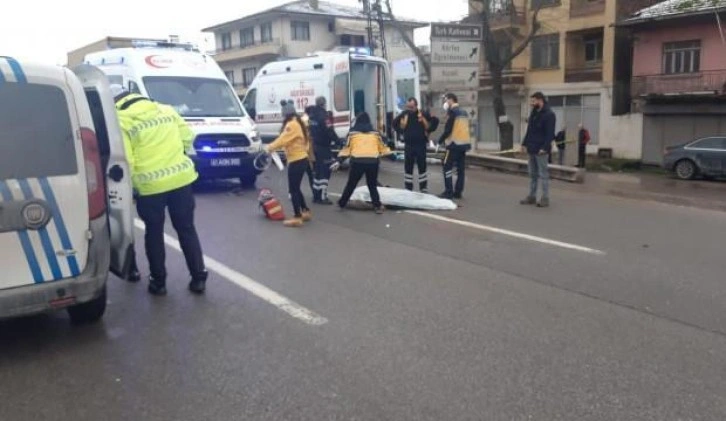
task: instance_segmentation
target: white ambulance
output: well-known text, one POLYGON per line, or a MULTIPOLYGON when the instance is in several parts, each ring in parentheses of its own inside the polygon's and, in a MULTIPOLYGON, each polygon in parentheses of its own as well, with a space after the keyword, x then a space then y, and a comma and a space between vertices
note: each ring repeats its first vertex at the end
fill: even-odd
POLYGON ((255 170, 253 163, 254 155, 260 148, 260 140, 253 121, 249 118, 225 75, 211 56, 202 53, 189 44, 144 41, 135 43, 133 48, 117 48, 89 54, 85 58, 85 63, 99 67, 108 76, 110 84, 119 84, 131 91, 145 96, 155 101, 173 106, 187 122, 197 135, 193 143, 193 148, 186 152, 192 157, 201 178, 219 179, 238 178, 244 185, 253 186, 259 171, 255 170))
POLYGON ((298 112, 303 113, 306 107, 314 105, 316 97, 322 96, 326 98, 329 114, 338 136, 343 139, 347 136, 352 121, 357 114, 365 111, 370 115, 374 127, 390 139, 392 135, 390 128, 395 108, 395 90, 387 61, 370 55, 366 49, 353 49, 343 52, 320 52, 312 54, 308 57, 269 63, 261 69, 248 90, 243 103, 248 112, 255 120, 263 142, 268 142, 277 137, 281 129, 282 120, 280 100, 293 100, 298 112))
POLYGON ((92 322, 101 318, 106 308, 106 281, 110 270, 122 277, 127 276, 133 257, 133 202, 131 181, 113 101, 106 78, 100 70, 84 65, 74 72, 64 67, 21 63, 11 58, 0 57, 0 268, 0 319, 67 308, 73 322, 92 322))

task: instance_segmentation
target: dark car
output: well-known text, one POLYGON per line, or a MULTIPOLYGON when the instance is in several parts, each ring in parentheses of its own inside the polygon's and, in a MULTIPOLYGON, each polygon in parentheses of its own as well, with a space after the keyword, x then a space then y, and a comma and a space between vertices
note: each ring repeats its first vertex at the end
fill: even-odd
POLYGON ((679 179, 692 179, 698 176, 709 177, 722 177, 726 176, 726 136, 714 136, 699 139, 686 144, 667 148, 664 154, 664 168, 673 172, 679 179))

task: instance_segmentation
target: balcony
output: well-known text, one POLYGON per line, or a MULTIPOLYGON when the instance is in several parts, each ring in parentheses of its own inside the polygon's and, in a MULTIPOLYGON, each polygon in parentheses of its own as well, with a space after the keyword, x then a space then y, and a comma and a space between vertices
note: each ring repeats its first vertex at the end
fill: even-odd
POLYGON ((268 57, 275 57, 282 54, 282 45, 280 39, 261 42, 255 42, 254 44, 242 46, 234 46, 230 48, 218 50, 214 52, 214 58, 218 63, 231 62, 268 57))
POLYGON ((505 0, 505 3, 490 12, 490 17, 489 24, 492 31, 498 31, 510 29, 517 29, 527 25, 524 7, 517 7, 512 0, 505 0))
POLYGON ((632 93, 633 97, 658 96, 697 95, 726 95, 726 70, 716 70, 712 71, 703 71, 698 73, 680 74, 668 74, 641 76, 634 77, 632 81, 632 93))
POLYGON ((570 9, 570 17, 579 17, 605 13, 606 7, 606 0, 571 0, 570 9))
POLYGON ((603 78, 603 72, 602 65, 597 66, 591 66, 579 68, 565 68, 565 83, 597 82, 602 82, 603 78))
MULTIPOLYGON (((519 68, 517 69, 507 69, 503 71, 502 78, 502 87, 505 89, 516 89, 524 85, 525 81, 525 68, 519 68)), ((493 80, 491 74, 487 71, 483 71, 480 77, 480 87, 486 90, 493 88, 493 80)))

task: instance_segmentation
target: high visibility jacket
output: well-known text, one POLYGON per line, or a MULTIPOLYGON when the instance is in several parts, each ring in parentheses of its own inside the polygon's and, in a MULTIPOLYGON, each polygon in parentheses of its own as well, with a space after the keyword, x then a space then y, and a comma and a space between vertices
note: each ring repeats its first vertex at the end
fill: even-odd
POLYGON ((471 149, 471 139, 469 123, 469 117, 465 110, 461 109, 457 103, 448 112, 448 118, 446 123, 445 130, 440 139, 441 144, 445 141, 447 147, 455 147, 467 150, 471 149))
POLYGON ((339 153, 339 157, 351 157, 351 161, 362 162, 376 162, 382 156, 390 154, 391 150, 384 143, 380 135, 376 132, 355 132, 353 131, 349 133, 347 144, 339 153))
POLYGON ((308 157, 311 162, 315 162, 314 155, 313 143, 312 139, 312 135, 310 119, 309 115, 306 113, 301 116, 301 120, 302 120, 305 126, 305 130, 307 131, 308 137, 311 141, 309 142, 308 151, 308 157))
POLYGON ((308 138, 306 135, 306 128, 301 126, 296 119, 291 119, 285 126, 282 132, 277 139, 268 145, 268 150, 273 151, 284 149, 287 161, 291 163, 308 158, 308 153, 310 146, 308 138))
POLYGON ((152 101, 137 94, 130 94, 116 102, 116 107, 127 157, 130 167, 134 188, 143 196, 165 193, 188 185, 194 182, 198 177, 194 164, 184 152, 191 148, 195 134, 173 108, 152 101))

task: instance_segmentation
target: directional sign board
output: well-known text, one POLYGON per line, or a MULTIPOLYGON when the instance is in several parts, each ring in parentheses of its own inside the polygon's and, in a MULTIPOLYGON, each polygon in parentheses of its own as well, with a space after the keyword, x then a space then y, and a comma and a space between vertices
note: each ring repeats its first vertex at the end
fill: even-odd
POLYGON ((446 39, 462 41, 476 41, 480 42, 483 41, 483 33, 481 25, 452 24, 432 23, 431 28, 431 39, 446 39))
POLYGON ((434 82, 437 89, 441 92, 455 90, 476 89, 479 85, 479 73, 478 66, 470 66, 468 67, 459 66, 455 67, 431 67, 431 77, 434 82))
POLYGON ((466 64, 475 66, 479 66, 479 63, 481 43, 477 42, 438 41, 432 43, 431 59, 432 64, 466 64))

